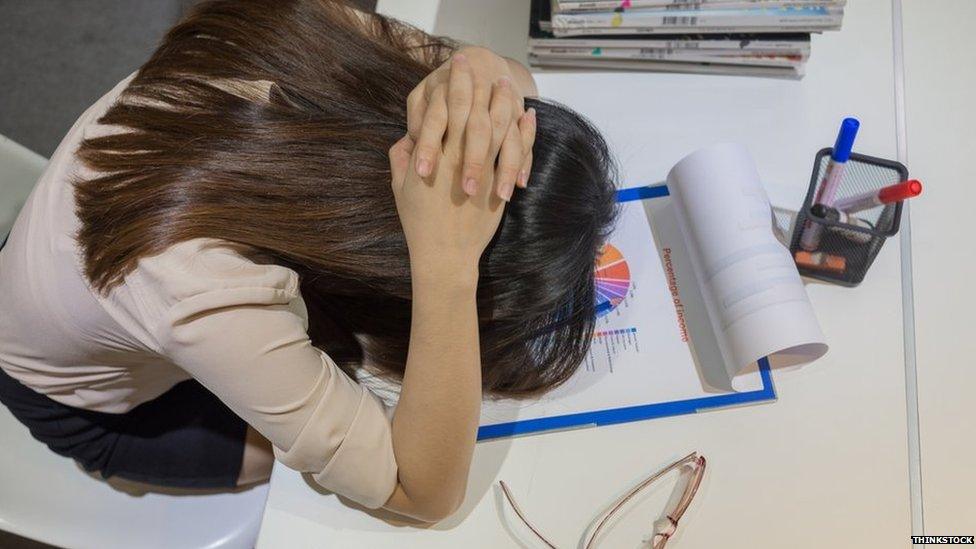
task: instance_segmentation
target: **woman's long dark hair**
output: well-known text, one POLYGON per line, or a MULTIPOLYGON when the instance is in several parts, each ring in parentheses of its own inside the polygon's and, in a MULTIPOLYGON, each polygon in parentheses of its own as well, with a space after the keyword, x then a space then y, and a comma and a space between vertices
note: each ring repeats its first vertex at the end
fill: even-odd
MULTIPOLYGON (((367 363, 374 373, 403 374, 410 326, 410 264, 390 185, 387 149, 406 132, 406 95, 452 53, 453 43, 377 15, 362 19, 344 5, 325 0, 221 0, 202 3, 170 33, 99 123, 118 126, 123 131, 86 140, 77 153, 99 176, 76 183, 76 195, 86 273, 95 288, 103 292, 122 282, 140 257, 157 254, 178 242, 205 236, 247 245, 258 259, 288 266, 297 272, 309 311, 311 340, 350 372, 367 363)), ((613 166, 605 141, 589 123, 565 107, 539 100, 525 101, 537 110, 538 127, 529 189, 516 189, 497 234, 481 259, 478 301, 484 389, 496 395, 515 396, 537 393, 559 385, 577 369, 589 348, 595 323, 593 265, 615 217, 613 166)))

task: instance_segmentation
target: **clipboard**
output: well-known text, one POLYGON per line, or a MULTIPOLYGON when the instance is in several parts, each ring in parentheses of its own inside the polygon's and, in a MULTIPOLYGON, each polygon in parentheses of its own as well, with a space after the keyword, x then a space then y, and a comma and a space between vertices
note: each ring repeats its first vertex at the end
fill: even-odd
MULTIPOLYGON (((615 424, 688 414, 717 409, 775 400, 776 395, 771 376, 768 356, 757 360, 758 373, 761 381, 760 389, 694 398, 606 409, 483 425, 478 429, 477 441, 537 433, 615 424)), ((665 184, 620 189, 616 192, 619 203, 641 200, 653 200, 670 196, 665 184)))

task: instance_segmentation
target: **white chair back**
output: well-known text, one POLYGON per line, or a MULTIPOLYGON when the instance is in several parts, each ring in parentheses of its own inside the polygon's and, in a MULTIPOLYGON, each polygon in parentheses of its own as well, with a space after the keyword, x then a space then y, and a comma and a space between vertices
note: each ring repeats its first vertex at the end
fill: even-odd
MULTIPOLYGON (((268 490, 267 484, 237 492, 197 494, 187 491, 167 493, 135 493, 114 488, 107 483, 86 473, 70 459, 59 456, 31 437, 30 432, 0 403, 0 529, 25 537, 70 549, 172 549, 251 549, 255 545, 268 490)), ((46 159, 0 135, 0 242, 7 233, 22 205, 44 169, 46 159)))
POLYGON ((0 241, 9 231, 20 209, 45 167, 47 160, 41 156, 5 137, 0 134, 0 241))

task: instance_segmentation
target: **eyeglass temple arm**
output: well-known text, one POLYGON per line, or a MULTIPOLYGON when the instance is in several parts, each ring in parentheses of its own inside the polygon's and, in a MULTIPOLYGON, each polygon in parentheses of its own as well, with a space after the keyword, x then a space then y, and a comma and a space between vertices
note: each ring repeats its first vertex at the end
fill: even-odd
POLYGON ((672 522, 677 523, 689 506, 692 500, 696 494, 704 475, 704 470, 706 466, 706 461, 704 456, 698 456, 696 460, 699 469, 690 481, 690 485, 687 486, 673 512, 668 517, 672 522))
POLYGON ((655 538, 660 538, 653 542, 652 549, 664 549, 667 543, 676 532, 678 523, 694 497, 703 478, 706 465, 706 461, 704 456, 699 456, 694 462, 699 466, 690 480, 673 512, 665 516, 669 522, 666 529, 660 529, 654 534, 655 538))
MULTIPOLYGON (((584 549, 591 549, 593 543, 613 515, 639 492, 669 472, 685 464, 698 458, 697 452, 693 452, 676 461, 644 480, 616 501, 609 510, 605 513, 600 521, 587 537, 584 545, 584 549)), ((674 518, 671 522, 677 522, 674 518)))
POLYGON ((551 549, 557 549, 557 547, 538 531, 528 520, 525 516, 516 502, 505 482, 500 480, 499 483, 502 489, 504 495, 514 510, 519 519, 529 528, 531 532, 551 549))

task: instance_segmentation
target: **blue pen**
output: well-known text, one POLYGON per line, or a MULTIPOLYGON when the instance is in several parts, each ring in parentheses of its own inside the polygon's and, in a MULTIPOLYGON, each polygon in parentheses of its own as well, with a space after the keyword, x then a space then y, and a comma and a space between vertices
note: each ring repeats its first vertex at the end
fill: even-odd
MULTIPOLYGON (((854 118, 845 118, 842 123, 826 170, 826 174, 818 190, 813 204, 833 205, 837 188, 842 180, 847 160, 849 159, 859 126, 859 121, 854 118)), ((822 229, 822 225, 807 221, 799 244, 805 251, 815 251, 819 246, 822 229)))

